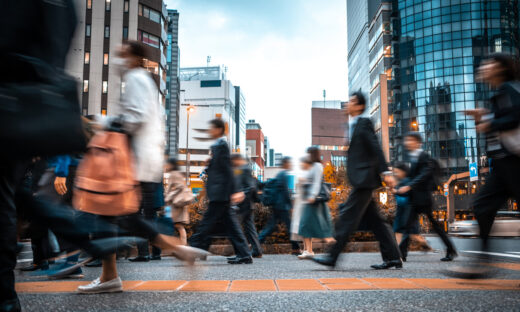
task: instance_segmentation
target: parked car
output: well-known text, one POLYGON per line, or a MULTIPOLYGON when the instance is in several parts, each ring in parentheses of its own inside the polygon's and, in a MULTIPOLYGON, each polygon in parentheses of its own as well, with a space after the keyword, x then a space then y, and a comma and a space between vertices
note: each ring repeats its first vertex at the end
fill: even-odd
MULTIPOLYGON (((496 218, 490 233, 490 236, 497 237, 520 237, 520 212, 512 211, 499 211, 496 218)), ((464 237, 479 236, 479 231, 478 222, 475 220, 465 220, 461 221, 456 221, 449 224, 448 229, 449 234, 457 236, 466 236, 464 237)))

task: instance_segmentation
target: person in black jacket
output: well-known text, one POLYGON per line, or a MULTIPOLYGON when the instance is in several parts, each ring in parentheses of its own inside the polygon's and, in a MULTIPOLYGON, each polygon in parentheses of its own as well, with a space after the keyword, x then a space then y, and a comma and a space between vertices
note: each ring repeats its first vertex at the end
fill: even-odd
POLYGON ((235 182, 239 190, 245 194, 245 198, 241 203, 237 205, 238 211, 238 215, 243 227, 244 233, 248 241, 251 245, 252 255, 255 258, 262 258, 262 250, 257 231, 255 226, 254 217, 253 202, 252 204, 253 197, 257 190, 256 187, 256 182, 253 176, 247 160, 240 154, 234 154, 230 156, 234 170, 235 182))
POLYGON ((366 222, 380 243, 384 263, 379 265, 371 265, 375 269, 403 268, 399 250, 392 229, 381 216, 372 197, 373 191, 381 185, 381 175, 384 175, 386 183, 393 187, 394 181, 388 170, 387 164, 370 119, 361 116, 365 109, 366 103, 364 95, 360 92, 355 92, 350 98, 345 110, 349 115, 349 146, 347 164, 347 177, 353 188, 346 202, 339 207, 340 215, 336 225, 336 242, 328 256, 312 258, 314 261, 322 265, 335 266, 338 258, 348 241, 351 234, 356 231, 361 221, 366 222))
MULTIPOLYGON (((486 135, 487 154, 491 162, 490 172, 485 184, 480 189, 473 202, 474 213, 479 225, 483 252, 489 251, 488 238, 498 209, 504 206, 509 198, 513 198, 520 202, 520 183, 518 179, 520 175, 520 136, 516 134, 506 132, 520 128, 520 73, 518 63, 511 56, 497 53, 492 55, 482 63, 479 69, 479 78, 497 91, 490 99, 490 110, 481 108, 465 112, 475 119, 476 130, 486 135)), ((479 278, 489 276, 489 268, 473 264, 470 269, 466 266, 459 277, 479 278)))
POLYGON ((231 204, 238 204, 245 200, 245 196, 244 192, 236 191, 235 181, 231 164, 229 147, 225 137, 225 123, 220 119, 215 119, 210 121, 209 135, 217 141, 211 147, 211 157, 207 170, 207 179, 206 188, 209 205, 197 229, 197 231, 189 240, 190 245, 201 249, 208 250, 211 244, 211 234, 219 221, 224 221, 227 228, 229 237, 235 249, 235 253, 237 257, 228 261, 231 264, 252 263, 252 257, 246 239, 242 230, 235 210, 231 208, 231 204))
POLYGON ((423 214, 428 218, 434 230, 442 240, 447 249, 446 256, 440 261, 451 261, 458 255, 453 244, 440 224, 433 218, 433 203, 432 192, 435 187, 434 178, 436 167, 435 162, 428 153, 420 149, 423 143, 421 134, 417 132, 411 132, 405 135, 404 142, 405 147, 408 151, 408 156, 411 164, 408 177, 409 179, 407 185, 403 186, 396 190, 396 194, 404 194, 409 193, 413 213, 409 220, 409 226, 412 226, 416 219, 416 215, 423 214))

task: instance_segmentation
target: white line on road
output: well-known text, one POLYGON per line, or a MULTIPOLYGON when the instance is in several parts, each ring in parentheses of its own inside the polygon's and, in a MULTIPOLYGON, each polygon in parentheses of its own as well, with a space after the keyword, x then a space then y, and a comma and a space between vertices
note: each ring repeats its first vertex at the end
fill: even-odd
POLYGON ((476 251, 462 251, 468 253, 483 254, 495 256, 507 257, 520 259, 520 255, 514 255, 503 253, 490 252, 476 251))

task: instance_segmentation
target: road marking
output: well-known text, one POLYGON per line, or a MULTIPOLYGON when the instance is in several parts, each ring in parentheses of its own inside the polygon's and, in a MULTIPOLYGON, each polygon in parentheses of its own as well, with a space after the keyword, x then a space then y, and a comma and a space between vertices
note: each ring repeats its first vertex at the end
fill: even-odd
MULTIPOLYGON (((433 278, 429 279, 413 278, 325 278, 321 279, 289 279, 267 280, 199 280, 195 281, 173 280, 127 281, 123 281, 123 287, 125 291, 138 292, 146 292, 163 291, 176 292, 180 291, 189 292, 256 292, 267 291, 271 292, 290 291, 309 291, 364 290, 448 290, 452 289, 463 290, 520 290, 520 280, 500 280, 496 279, 480 280, 446 279, 433 278)), ((22 282, 16 284, 16 291, 20 293, 69 293, 76 292, 78 286, 88 284, 90 281, 41 281, 37 282, 22 282)))
POLYGON ((481 254, 483 254, 495 256, 508 257, 513 258, 520 259, 520 255, 514 255, 503 253, 492 252, 476 251, 468 251, 466 250, 462 252, 468 253, 481 254))

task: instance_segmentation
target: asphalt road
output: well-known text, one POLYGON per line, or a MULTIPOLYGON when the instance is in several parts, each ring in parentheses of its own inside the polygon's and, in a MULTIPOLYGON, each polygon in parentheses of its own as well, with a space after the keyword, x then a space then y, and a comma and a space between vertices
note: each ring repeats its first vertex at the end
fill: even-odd
MULTIPOLYGON (((116 294, 88 295, 80 295, 73 293, 62 293, 58 294, 44 293, 39 294, 29 293, 19 294, 25 311, 509 311, 520 311, 520 287, 518 291, 460 290, 405 290, 295 291, 230 293, 188 292, 127 292, 116 294)), ((179 262, 170 258, 166 258, 158 262, 140 263, 131 263, 122 259, 117 263, 122 280, 232 280, 330 278, 444 278, 443 270, 453 265, 464 263, 469 259, 461 256, 453 263, 440 263, 441 253, 426 253, 412 252, 402 270, 375 271, 368 268, 370 264, 382 262, 380 255, 375 253, 354 253, 343 256, 340 264, 336 270, 327 270, 309 261, 302 261, 288 255, 269 255, 255 261, 253 265, 228 266, 223 257, 209 257, 207 262, 201 262, 193 269, 187 269, 179 262)), ((496 279, 520 280, 520 270, 498 269, 496 279)), ((85 280, 89 281, 99 276, 101 268, 85 268, 85 280)), ((17 282, 44 281, 44 278, 18 273, 17 282)))
MULTIPOLYGON (((520 262, 520 238, 490 238, 489 255, 499 260, 514 262, 520 262)), ((477 238, 471 238, 451 237, 451 238, 459 252, 467 256, 477 256, 482 254, 480 244, 480 240, 477 238)), ((441 250, 444 250, 445 248, 441 240, 435 236, 428 236, 427 239, 433 248, 441 250)))

